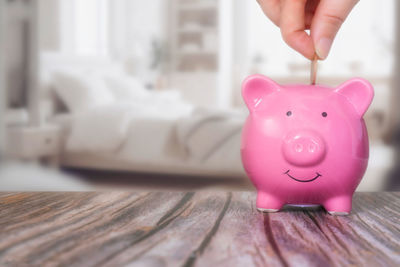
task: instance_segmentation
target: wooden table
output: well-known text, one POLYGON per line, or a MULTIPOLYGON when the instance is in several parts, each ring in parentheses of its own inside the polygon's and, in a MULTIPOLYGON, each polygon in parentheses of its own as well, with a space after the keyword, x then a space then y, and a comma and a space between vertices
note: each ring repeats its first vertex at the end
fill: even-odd
POLYGON ((0 266, 116 266, 120 265, 139 266, 320 266, 342 265, 363 266, 400 266, 400 193, 356 193, 353 211, 350 216, 334 217, 321 210, 297 210, 290 208, 282 212, 271 214, 261 214, 255 210, 255 192, 200 192, 196 193, 174 192, 151 193, 143 192, 94 192, 90 193, 0 193, 0 266))

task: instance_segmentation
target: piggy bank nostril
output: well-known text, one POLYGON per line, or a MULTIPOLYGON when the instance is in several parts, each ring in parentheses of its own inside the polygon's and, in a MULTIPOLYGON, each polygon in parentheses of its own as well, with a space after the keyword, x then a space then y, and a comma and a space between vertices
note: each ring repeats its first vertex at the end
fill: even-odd
POLYGON ((316 152, 317 148, 317 145, 313 143, 311 143, 308 148, 308 150, 311 154, 312 153, 316 152))
POLYGON ((299 153, 303 151, 303 145, 298 143, 296 145, 295 143, 294 150, 299 153))

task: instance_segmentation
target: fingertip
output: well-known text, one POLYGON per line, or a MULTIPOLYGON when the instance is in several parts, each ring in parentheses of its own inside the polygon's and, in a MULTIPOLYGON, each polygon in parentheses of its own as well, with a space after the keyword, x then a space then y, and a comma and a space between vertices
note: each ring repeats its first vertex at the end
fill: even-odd
POLYGON ((330 51, 332 44, 333 40, 329 38, 324 37, 320 39, 319 39, 316 44, 315 47, 316 53, 319 58, 319 59, 323 60, 326 59, 330 51))
POLYGON ((310 36, 304 31, 289 32, 281 31, 282 36, 285 42, 292 48, 301 54, 308 59, 312 60, 314 58, 315 52, 314 45, 312 40, 310 36))
POLYGON ((288 0, 284 1, 284 5, 283 10, 281 16, 281 25, 281 33, 284 40, 289 46, 304 56, 309 59, 313 58, 315 53, 314 44, 310 36, 305 31, 308 22, 310 25, 311 20, 305 16, 305 9, 307 0, 288 0))
POLYGON ((343 23, 356 3, 359 2, 356 0, 339 0, 335 1, 321 1, 316 10, 315 15, 312 21, 311 30, 313 41, 314 39, 315 50, 317 54, 320 59, 326 59, 330 51, 335 38, 343 23))

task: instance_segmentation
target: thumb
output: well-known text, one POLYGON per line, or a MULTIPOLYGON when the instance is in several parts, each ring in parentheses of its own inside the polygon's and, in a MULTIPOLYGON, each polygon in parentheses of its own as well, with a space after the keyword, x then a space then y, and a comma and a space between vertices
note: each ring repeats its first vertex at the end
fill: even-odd
POLYGON ((341 26, 345 20, 352 9, 359 0, 321 0, 316 10, 311 26, 311 34, 314 44, 316 53, 320 59, 325 59, 328 55, 334 39, 341 26))

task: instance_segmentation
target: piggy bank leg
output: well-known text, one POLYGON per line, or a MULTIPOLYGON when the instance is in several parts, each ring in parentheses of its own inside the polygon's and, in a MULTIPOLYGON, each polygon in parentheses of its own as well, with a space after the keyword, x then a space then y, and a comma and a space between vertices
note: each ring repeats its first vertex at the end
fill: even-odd
POLYGON ((283 201, 280 200, 274 196, 270 194, 263 192, 258 192, 257 196, 256 205, 258 211, 263 212, 276 212, 280 210, 284 204, 283 201))
POLYGON ((330 215, 347 215, 350 213, 352 206, 352 196, 337 196, 329 199, 324 202, 323 205, 330 215))

